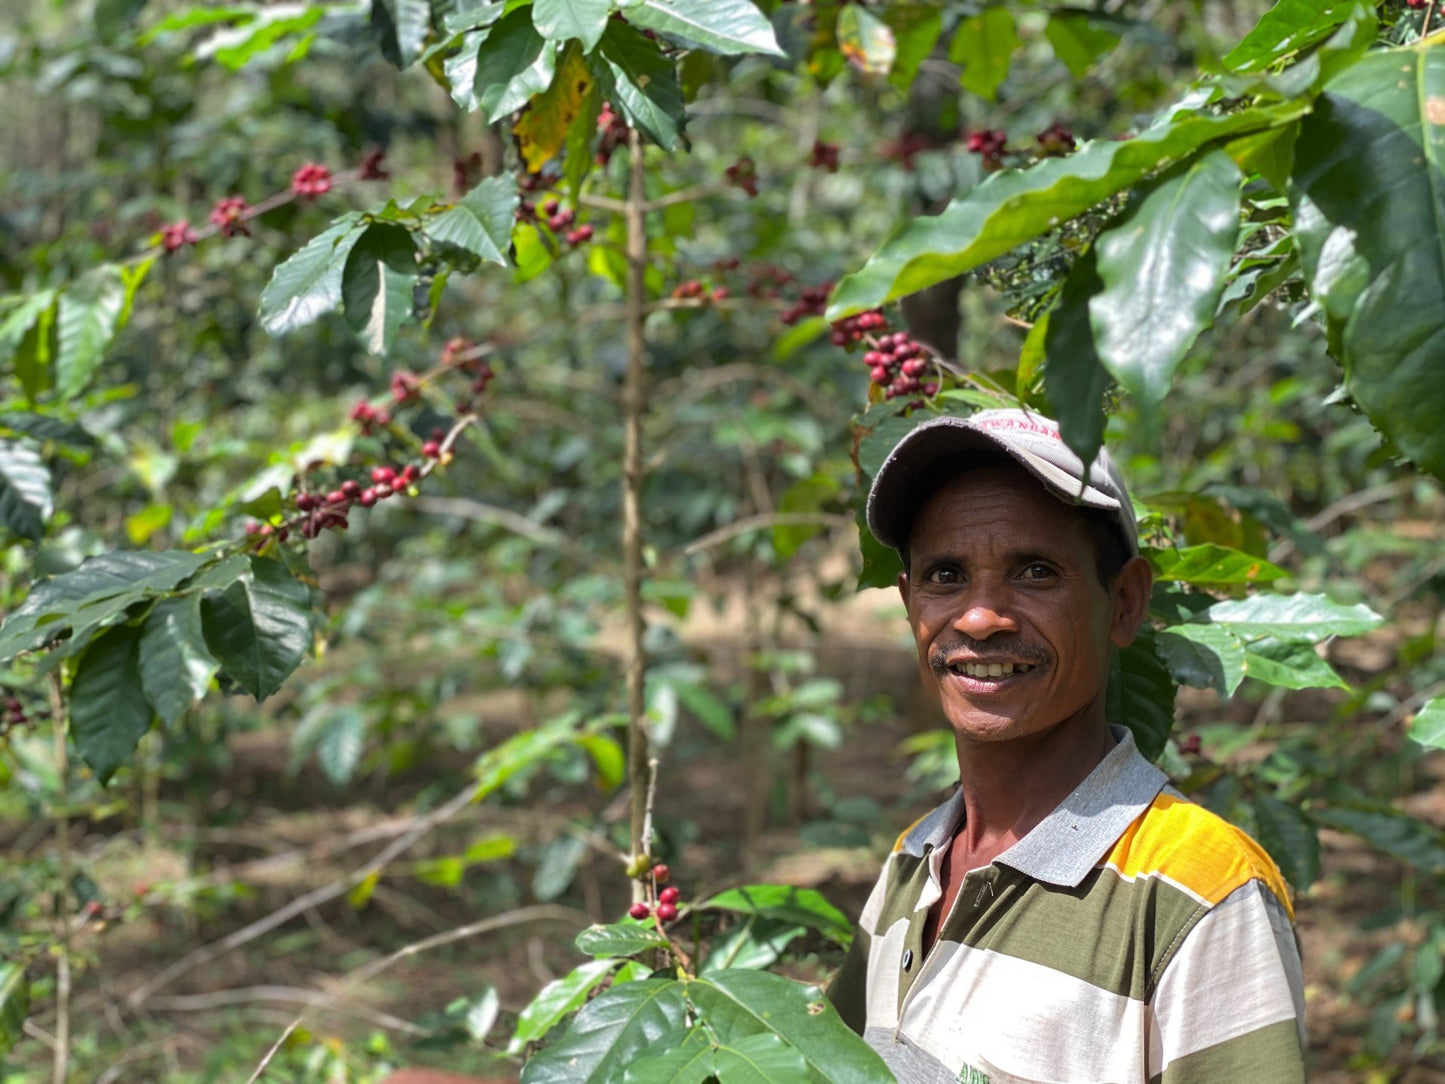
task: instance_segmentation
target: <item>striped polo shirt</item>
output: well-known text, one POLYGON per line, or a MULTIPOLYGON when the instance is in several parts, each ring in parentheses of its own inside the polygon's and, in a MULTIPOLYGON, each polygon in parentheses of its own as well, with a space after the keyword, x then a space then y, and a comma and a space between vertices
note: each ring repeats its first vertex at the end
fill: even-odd
POLYGON ((1303 981, 1288 895, 1274 862, 1249 836, 1167 786, 1167 776, 1139 754, 1127 729, 1113 729, 1120 741, 1086 779, 1042 822, 986 867, 970 870, 930 952, 922 951, 927 910, 942 896, 941 863, 964 815, 961 793, 923 817, 900 837, 864 909, 849 956, 828 990, 830 999, 905 1084, 1048 1082, 1052 1084, 1195 1084, 1296 1082, 1303 1080, 1303 981))

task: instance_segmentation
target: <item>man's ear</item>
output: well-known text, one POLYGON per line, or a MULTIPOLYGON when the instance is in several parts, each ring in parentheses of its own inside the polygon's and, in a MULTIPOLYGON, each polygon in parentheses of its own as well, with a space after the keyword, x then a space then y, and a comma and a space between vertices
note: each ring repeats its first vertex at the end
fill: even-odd
POLYGON ((908 608, 910 599, 910 584, 906 570, 899 573, 897 579, 897 585, 900 596, 906 609, 908 608))
POLYGON ((1144 557, 1136 556, 1127 561, 1116 577, 1111 589, 1111 595, 1114 607, 1110 638, 1112 643, 1121 648, 1132 643, 1146 616, 1153 582, 1152 568, 1144 557))

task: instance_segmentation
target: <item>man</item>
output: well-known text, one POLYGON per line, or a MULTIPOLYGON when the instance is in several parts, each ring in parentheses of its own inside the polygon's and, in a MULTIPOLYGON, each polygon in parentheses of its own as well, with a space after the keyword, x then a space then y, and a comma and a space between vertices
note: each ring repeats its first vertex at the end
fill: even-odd
POLYGON ((953 729, 960 772, 958 792, 901 835, 862 914, 852 949, 828 996, 903 1082, 1102 1084, 1258 1084, 1304 1080, 1302 978, 1288 895, 1273 861, 1247 835, 1182 797, 1136 749, 1129 730, 1106 722, 1105 695, 1112 651, 1129 645, 1145 618, 1153 575, 1138 550, 1134 513, 1121 478, 1103 450, 1087 472, 1048 419, 1017 409, 925 421, 900 440, 875 477, 866 505, 869 529, 904 558, 899 587, 916 643, 922 680, 953 729))

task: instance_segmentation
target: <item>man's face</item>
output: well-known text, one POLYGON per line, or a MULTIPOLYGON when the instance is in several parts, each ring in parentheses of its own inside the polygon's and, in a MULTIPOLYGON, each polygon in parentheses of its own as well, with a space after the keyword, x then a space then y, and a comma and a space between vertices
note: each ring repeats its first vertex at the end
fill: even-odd
POLYGON ((1023 467, 1001 466, 968 471, 939 489, 922 507, 910 535, 910 568, 898 581, 917 647, 924 686, 937 698, 959 742, 996 742, 1036 735, 1068 723, 1102 725, 1111 646, 1132 642, 1148 596, 1148 566, 1136 557, 1107 589, 1096 576, 1094 549, 1079 512, 1047 493, 1023 467))

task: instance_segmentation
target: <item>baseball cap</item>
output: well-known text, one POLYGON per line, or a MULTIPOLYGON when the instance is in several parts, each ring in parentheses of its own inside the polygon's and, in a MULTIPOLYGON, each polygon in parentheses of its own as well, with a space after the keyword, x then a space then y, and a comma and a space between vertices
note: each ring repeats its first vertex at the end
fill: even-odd
POLYGON ((1134 511, 1122 478, 1105 449, 1101 448, 1087 472, 1079 456, 1064 443, 1056 421, 1036 413, 1014 408, 983 410, 969 416, 942 415, 921 423, 899 440, 876 473, 865 504, 868 528, 879 541, 896 549, 903 546, 920 502, 943 480, 937 472, 950 460, 970 451, 999 450, 1009 455, 1033 474, 1050 493, 1067 503, 1102 509, 1113 514, 1131 556, 1138 553, 1137 529, 1134 511))

